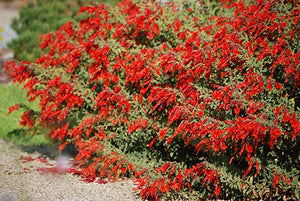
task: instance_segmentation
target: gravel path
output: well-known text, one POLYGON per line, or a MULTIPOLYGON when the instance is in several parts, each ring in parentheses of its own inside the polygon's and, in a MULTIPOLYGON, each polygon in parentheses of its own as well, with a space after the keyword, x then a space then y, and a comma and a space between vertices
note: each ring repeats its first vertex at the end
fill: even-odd
MULTIPOLYGON (((135 201, 139 200, 133 190, 134 186, 131 180, 103 184, 93 183, 88 183, 84 182, 78 177, 66 172, 59 173, 51 171, 63 165, 60 159, 56 161, 46 158, 37 153, 30 154, 19 149, 10 143, 1 139, 0 140, 0 200, 3 201, 80 201, 135 201)), ((67 160, 65 157, 61 160, 67 160)))

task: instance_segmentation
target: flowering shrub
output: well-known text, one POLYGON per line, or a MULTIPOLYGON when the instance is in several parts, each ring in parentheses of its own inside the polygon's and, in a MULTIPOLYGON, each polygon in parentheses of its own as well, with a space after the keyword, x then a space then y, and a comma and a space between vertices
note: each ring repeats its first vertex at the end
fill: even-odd
POLYGON ((40 99, 40 111, 27 110, 22 117, 21 124, 31 127, 42 126, 49 128, 48 136, 61 142, 61 150, 67 143, 74 143, 79 151, 75 160, 80 169, 80 174, 89 181, 108 179, 116 180, 122 177, 134 177, 141 196, 149 200, 167 200, 180 198, 197 199, 265 199, 274 198, 299 199, 299 142, 300 138, 299 105, 300 70, 299 65, 299 4, 295 1, 225 1, 220 2, 192 1, 161 4, 154 1, 135 2, 125 0, 115 8, 99 5, 84 7, 79 10, 80 22, 70 22, 63 25, 58 31, 44 35, 40 47, 47 52, 34 62, 8 63, 7 68, 15 82, 26 83, 24 87, 30 100, 40 99))

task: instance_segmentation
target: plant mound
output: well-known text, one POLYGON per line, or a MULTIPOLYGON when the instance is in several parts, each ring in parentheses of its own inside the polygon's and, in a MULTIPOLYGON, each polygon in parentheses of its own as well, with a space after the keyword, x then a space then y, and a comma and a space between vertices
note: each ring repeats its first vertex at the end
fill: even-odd
MULTIPOLYGON (((137 1, 125 0, 116 7, 97 5, 81 8, 77 16, 81 20, 64 24, 59 30, 42 36, 43 41, 40 45, 44 52, 35 62, 8 63, 7 68, 15 82, 23 83, 30 101, 39 99, 40 111, 26 110, 20 123, 31 128, 46 127, 49 131, 48 136, 61 142, 61 150, 67 144, 75 144, 78 151, 75 160, 83 177, 90 181, 116 180, 122 177, 134 177, 141 196, 149 200, 166 200, 184 198, 193 200, 200 199, 299 199, 300 134, 299 111, 300 86, 299 47, 299 1, 256 0, 244 1, 185 1, 161 3, 154 1, 137 1)), ((10 108, 10 112, 23 105, 19 104, 10 108)))

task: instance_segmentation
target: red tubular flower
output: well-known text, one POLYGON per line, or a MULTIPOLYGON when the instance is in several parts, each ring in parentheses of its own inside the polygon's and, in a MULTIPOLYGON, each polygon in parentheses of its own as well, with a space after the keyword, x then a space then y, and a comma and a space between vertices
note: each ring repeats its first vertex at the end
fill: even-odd
POLYGON ((19 109, 19 104, 16 104, 10 107, 9 108, 8 114, 12 113, 14 111, 19 109))
POLYGON ((275 172, 273 180, 273 187, 275 188, 280 180, 281 180, 279 174, 278 176, 277 172, 275 172))
POLYGON ((31 111, 26 111, 21 117, 20 125, 27 126, 30 128, 34 128, 33 127, 35 123, 35 120, 31 113, 31 111))

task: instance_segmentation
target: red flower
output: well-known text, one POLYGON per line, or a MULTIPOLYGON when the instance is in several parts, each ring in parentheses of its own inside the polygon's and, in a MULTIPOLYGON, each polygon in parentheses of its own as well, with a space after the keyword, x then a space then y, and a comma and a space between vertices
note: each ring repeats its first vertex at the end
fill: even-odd
POLYGON ((275 188, 279 181, 281 180, 279 174, 278 176, 277 172, 275 172, 273 180, 273 187, 275 188))
POLYGON ((12 113, 14 111, 19 109, 19 104, 16 104, 14 105, 9 108, 9 110, 8 114, 12 113))

